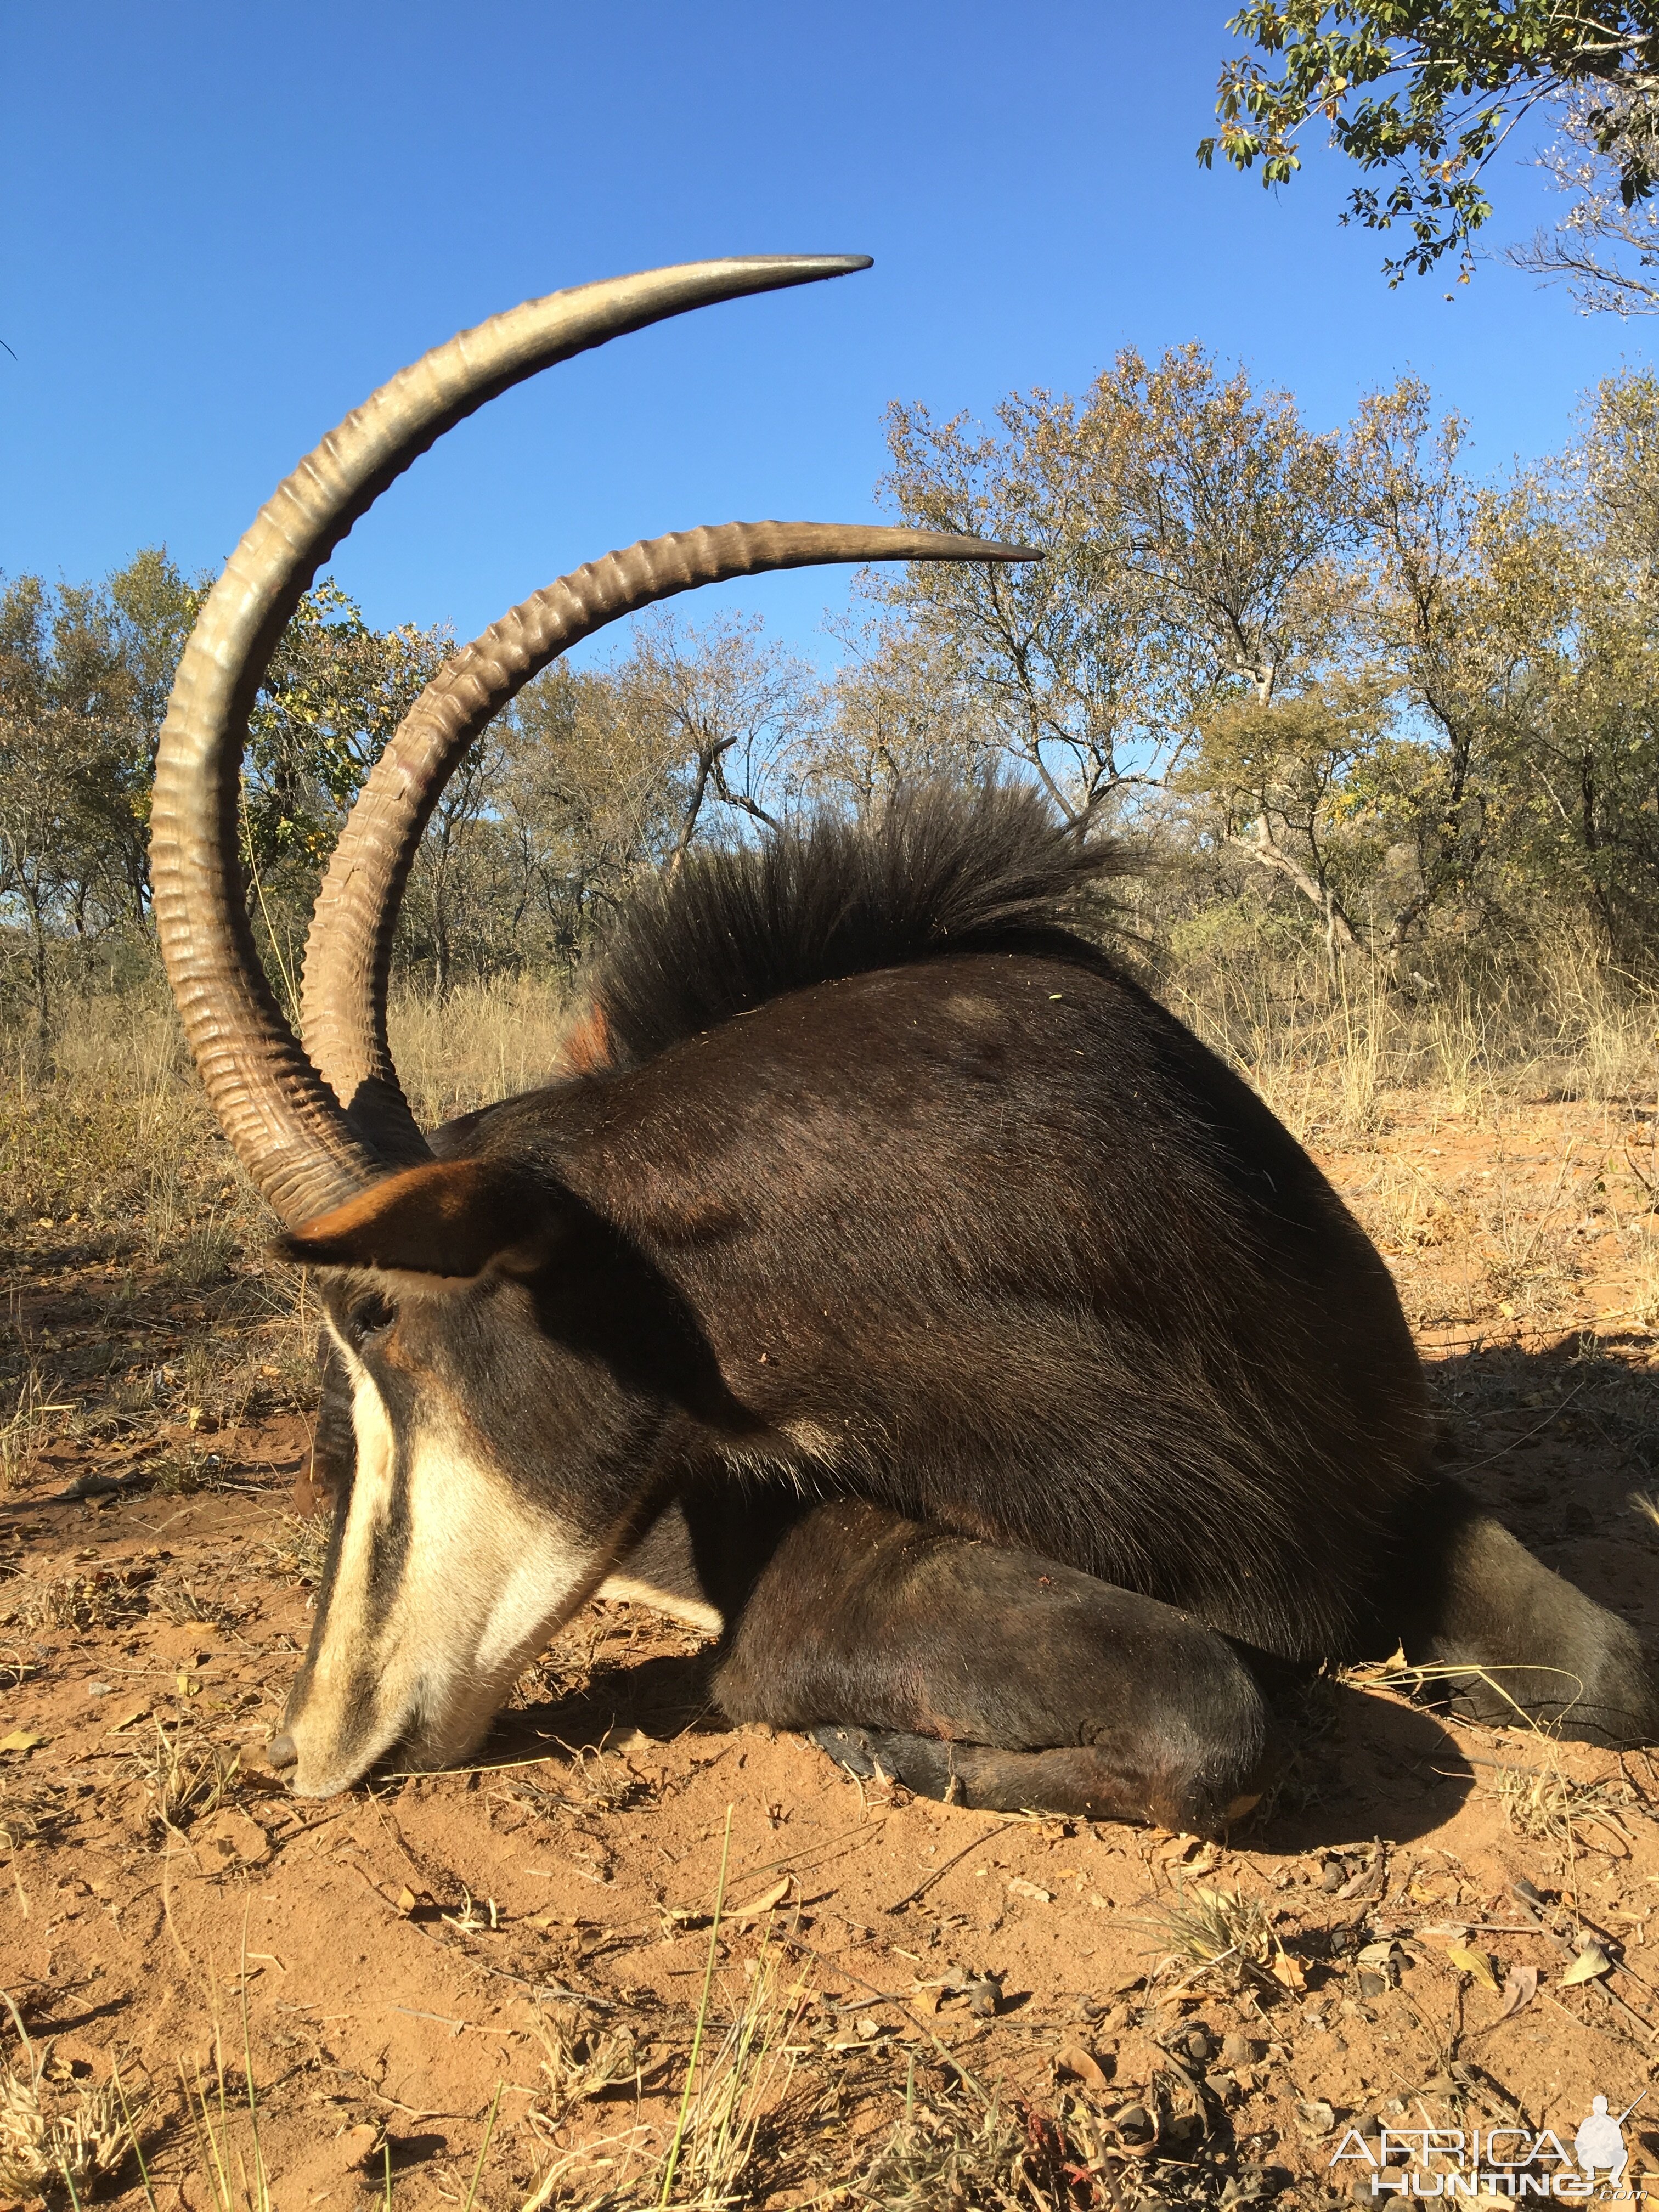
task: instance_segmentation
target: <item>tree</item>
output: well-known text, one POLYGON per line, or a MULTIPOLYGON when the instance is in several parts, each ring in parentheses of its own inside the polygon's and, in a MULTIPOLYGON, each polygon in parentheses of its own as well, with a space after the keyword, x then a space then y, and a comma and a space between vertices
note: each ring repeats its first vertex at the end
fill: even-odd
POLYGON ((1387 185, 1354 187, 1344 218, 1382 232, 1405 225, 1412 242, 1383 266, 1394 283, 1411 271, 1425 275, 1450 252, 1460 257, 1467 282, 1475 235, 1492 216, 1486 176, 1495 156, 1524 121, 1541 108, 1560 114, 1589 169, 1559 178, 1581 191, 1559 253, 1534 247, 1531 265, 1578 278, 1594 304, 1630 307, 1652 295, 1625 279, 1598 286, 1595 253, 1571 258, 1571 233, 1619 238, 1613 202, 1625 218, 1648 202, 1659 173, 1659 8, 1653 0, 1250 0, 1228 25, 1255 47, 1224 61, 1218 84, 1218 132, 1200 143, 1199 158, 1209 167, 1217 151, 1242 172, 1260 167, 1265 185, 1282 185, 1298 169, 1297 134, 1316 118, 1329 124, 1331 143, 1368 173, 1383 173, 1387 185))
POLYGON ((941 757, 922 735, 928 705, 964 766, 999 751, 1037 776, 1079 830, 1103 810, 1127 821, 1164 787, 1194 745, 1202 715, 1240 688, 1265 705, 1316 659, 1329 627, 1328 567, 1346 526, 1338 491, 1338 441, 1307 432, 1288 394, 1255 392, 1243 371, 1226 375, 1200 347, 1181 346, 1152 364, 1128 349, 1077 399, 1038 392, 1005 400, 989 432, 958 417, 936 426, 923 408, 890 410, 888 432, 894 465, 883 485, 908 521, 1040 545, 1046 559, 1028 568, 916 566, 869 586, 888 618, 873 631, 863 667, 838 688, 841 756, 892 778, 900 772, 898 752, 880 762, 876 730, 883 714, 907 734, 901 751, 907 768, 941 757))
POLYGON ((761 619, 720 618, 701 629, 680 623, 670 611, 659 611, 635 626, 630 647, 614 672, 618 711, 647 755, 671 763, 679 819, 665 865, 672 872, 699 834, 706 835, 713 810, 775 829, 786 759, 819 711, 819 687, 807 665, 766 639, 761 619))
POLYGON ((245 858, 257 878, 292 864, 307 882, 321 866, 365 775, 424 686, 437 672, 452 644, 448 630, 403 625, 383 633, 373 630, 351 598, 326 576, 304 595, 277 647, 251 714, 244 769, 243 830, 245 858))
MULTIPOLYGON (((998 410, 998 429, 987 432, 962 415, 936 424, 926 407, 895 405, 888 411, 890 469, 880 487, 908 524, 1041 547, 1045 559, 1031 565, 921 563, 871 576, 866 590, 891 619, 866 641, 869 679, 842 692, 843 714, 903 697, 911 727, 930 694, 938 727, 957 729, 968 755, 999 749, 1037 777, 1066 819, 1080 830, 1134 782, 1158 780, 1169 738, 1154 708, 1162 634, 1109 502, 1088 496, 1086 446, 1073 400, 1037 392, 1009 397, 998 410)), ((852 752, 870 749, 846 726, 852 752)))
POLYGON ((1091 386, 1082 424, 1091 507, 1125 546, 1136 574, 1159 611, 1162 671, 1196 695, 1240 682, 1265 706, 1297 663, 1318 649, 1324 624, 1317 575, 1344 528, 1337 493, 1338 441, 1307 432, 1289 393, 1256 393, 1243 369, 1225 377, 1200 346, 1174 347, 1152 368, 1129 349, 1091 386))
POLYGON ((21 576, 0 593, 0 901, 22 912, 30 945, 31 994, 43 1023, 49 1009, 52 940, 62 933, 84 943, 114 926, 143 925, 148 911, 148 811, 155 748, 173 668, 201 596, 160 549, 149 549, 99 585, 48 589, 39 577, 21 576))
POLYGON ((504 737, 505 767, 497 799, 514 847, 518 886, 513 932, 520 958, 544 939, 549 953, 568 972, 575 966, 598 914, 616 903, 635 873, 665 859, 679 834, 680 810, 675 780, 675 732, 653 718, 628 715, 617 684, 607 671, 579 671, 559 660, 527 687, 516 702, 504 737))
POLYGON ((904 784, 937 779, 968 783, 981 775, 998 753, 1000 739, 994 720, 964 675, 963 661, 947 623, 908 623, 896 611, 883 611, 870 618, 845 624, 838 635, 848 658, 830 684, 823 715, 793 750, 790 772, 794 790, 810 803, 844 806, 861 819, 872 816, 904 784))
POLYGON ((1281 878, 1322 918, 1327 962, 1334 972, 1340 955, 1365 945, 1367 933, 1357 918, 1360 896, 1376 873, 1376 840, 1358 816, 1353 781, 1356 771, 1374 753, 1387 715, 1382 686, 1366 674, 1340 674, 1270 702, 1249 692, 1225 701, 1204 721, 1198 753, 1181 780, 1182 787, 1197 799, 1200 819, 1208 815, 1221 846, 1281 878))
POLYGON ((1483 495, 1461 467, 1467 427, 1454 415, 1436 422, 1427 386, 1410 378, 1364 402, 1347 447, 1348 495, 1364 563, 1354 584, 1353 647, 1395 696, 1395 722, 1354 768, 1354 799, 1379 827, 1384 848, 1401 857, 1383 891, 1389 910, 1378 954, 1397 973, 1410 939, 1438 910, 1478 897, 1487 831, 1487 769, 1507 729, 1527 656, 1524 635, 1504 615, 1500 557, 1518 535, 1515 516, 1483 495))

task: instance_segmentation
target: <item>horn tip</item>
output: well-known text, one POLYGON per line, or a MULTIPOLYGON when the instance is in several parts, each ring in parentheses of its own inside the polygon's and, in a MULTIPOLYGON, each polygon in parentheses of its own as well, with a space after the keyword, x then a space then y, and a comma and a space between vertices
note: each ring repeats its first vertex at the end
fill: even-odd
POLYGON ((792 272, 803 282, 860 272, 873 266, 873 257, 865 254, 798 254, 794 255, 755 255, 739 258, 749 264, 792 272))

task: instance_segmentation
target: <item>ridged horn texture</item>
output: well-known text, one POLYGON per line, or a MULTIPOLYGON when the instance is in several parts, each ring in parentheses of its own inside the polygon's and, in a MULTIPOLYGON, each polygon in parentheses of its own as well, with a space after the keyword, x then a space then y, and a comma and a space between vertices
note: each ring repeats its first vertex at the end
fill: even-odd
POLYGON ((1027 561, 1042 557, 1032 550, 943 533, 900 528, 770 522, 710 526, 640 543, 588 564, 526 599, 447 661, 406 715, 361 791, 325 874, 307 941, 302 995, 302 1034, 313 1062, 361 1133, 387 1162, 412 1163, 429 1155, 400 1088, 386 1036, 386 1006, 392 941, 403 891, 425 825, 449 777, 483 730, 522 686, 568 648, 610 623, 677 593, 738 576, 810 565, 894 561, 1027 561))
POLYGON ((294 1037, 259 965, 246 913, 237 836, 240 764, 248 713, 276 641, 319 568, 380 493, 442 434, 501 392, 550 366, 619 336, 702 305, 843 275, 869 265, 866 257, 751 257, 685 264, 573 289, 524 304, 456 337, 393 378, 330 434, 283 483, 240 543, 204 605, 181 660, 161 737, 151 808, 154 907, 161 947, 181 1017, 211 1103, 233 1146, 279 1217, 295 1225, 343 1201, 391 1164, 355 1128, 294 1037))

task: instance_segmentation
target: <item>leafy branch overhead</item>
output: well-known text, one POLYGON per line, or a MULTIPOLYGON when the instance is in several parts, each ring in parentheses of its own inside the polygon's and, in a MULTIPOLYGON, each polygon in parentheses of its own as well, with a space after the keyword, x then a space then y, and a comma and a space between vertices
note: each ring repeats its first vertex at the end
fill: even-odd
MULTIPOLYGON (((1467 279, 1474 237, 1493 215, 1487 184, 1494 159, 1536 112, 1549 113, 1587 159, 1591 176, 1555 161, 1557 180, 1582 195, 1565 222, 1567 258, 1535 247, 1530 264, 1586 283, 1582 233, 1608 237, 1636 247, 1640 268, 1647 233, 1627 220, 1650 200, 1659 176, 1659 9, 1647 0, 1516 0, 1495 5, 1468 0, 1251 0, 1229 23, 1249 46, 1224 62, 1218 85, 1218 130, 1198 148, 1206 167, 1219 155, 1242 172, 1259 169, 1266 185, 1285 184, 1301 165, 1300 137, 1310 125, 1328 125, 1330 143, 1378 181, 1354 186, 1344 219, 1383 232, 1403 228, 1409 242, 1383 264, 1392 281, 1431 270, 1449 252, 1460 257, 1467 279)), ((1619 272, 1601 264, 1602 286, 1587 296, 1628 312, 1644 299, 1609 295, 1619 272)))

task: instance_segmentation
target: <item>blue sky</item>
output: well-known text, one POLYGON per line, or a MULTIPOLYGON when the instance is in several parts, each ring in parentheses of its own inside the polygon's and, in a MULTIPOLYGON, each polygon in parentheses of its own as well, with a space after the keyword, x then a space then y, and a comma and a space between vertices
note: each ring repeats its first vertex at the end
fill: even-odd
MULTIPOLYGON (((558 572, 635 537, 726 518, 865 518, 883 465, 882 409, 895 396, 983 413, 1012 386, 1078 387, 1123 343, 1150 352, 1192 337, 1293 391, 1317 424, 1344 417, 1363 391, 1412 368, 1473 420, 1478 462, 1492 471, 1564 442, 1580 394, 1622 362, 1646 360, 1648 326, 1576 315, 1565 296, 1492 265, 1447 304, 1443 281, 1386 286, 1377 240, 1334 222, 1349 175, 1310 144, 1310 170, 1282 195, 1194 163, 1226 38, 1224 4, 907 0, 582 7, 518 0, 118 3, 0 9, 0 333, 18 357, 0 354, 0 569, 80 580, 162 539, 187 568, 216 568, 279 477, 349 406, 425 347, 523 297, 616 271, 729 252, 865 251, 875 270, 828 286, 708 310, 551 372, 455 432, 384 499, 337 555, 334 571, 377 623, 450 621, 464 638, 558 572)), ((809 574, 728 586, 698 603, 757 607, 809 651, 845 582, 809 574)), ((1536 173, 1516 166, 1498 175, 1501 233, 1525 236, 1555 204, 1536 173)))

